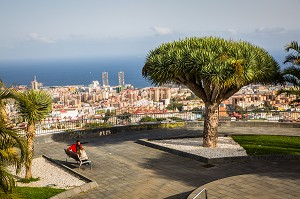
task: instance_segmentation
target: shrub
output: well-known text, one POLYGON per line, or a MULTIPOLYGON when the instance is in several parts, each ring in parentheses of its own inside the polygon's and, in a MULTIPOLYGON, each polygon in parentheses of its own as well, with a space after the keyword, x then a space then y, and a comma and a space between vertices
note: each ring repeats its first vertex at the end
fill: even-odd
POLYGON ((166 120, 166 118, 156 118, 157 121, 162 121, 166 120))
POLYGON ((156 118, 152 118, 152 117, 147 116, 142 118, 141 118, 140 122, 155 122, 158 120, 156 118))
POLYGON ((184 120, 178 117, 170 117, 168 118, 174 121, 182 121, 184 120))
POLYGON ((104 122, 106 123, 102 123, 92 122, 94 123, 89 123, 85 124, 84 128, 89 129, 97 128, 101 127, 105 128, 112 127, 112 125, 108 123, 104 122))

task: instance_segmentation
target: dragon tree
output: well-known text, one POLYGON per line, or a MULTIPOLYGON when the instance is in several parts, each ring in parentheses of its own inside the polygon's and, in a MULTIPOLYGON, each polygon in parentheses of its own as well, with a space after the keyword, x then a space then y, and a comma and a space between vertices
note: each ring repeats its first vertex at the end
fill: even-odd
POLYGON ((274 82, 279 77, 280 73, 279 65, 267 51, 259 47, 243 41, 236 41, 213 37, 203 37, 201 38, 193 37, 163 44, 148 53, 145 63, 142 70, 142 75, 153 84, 159 86, 168 83, 175 83, 187 86, 195 95, 202 99, 205 104, 205 116, 203 134, 203 147, 216 147, 218 139, 218 110, 219 104, 233 95, 245 86, 254 83, 260 83, 265 84, 274 82))

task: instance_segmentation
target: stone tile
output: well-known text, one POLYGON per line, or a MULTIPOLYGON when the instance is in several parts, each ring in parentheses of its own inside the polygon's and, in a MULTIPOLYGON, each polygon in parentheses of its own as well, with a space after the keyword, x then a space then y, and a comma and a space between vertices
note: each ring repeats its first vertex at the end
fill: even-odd
MULTIPOLYGON (((140 134, 136 132, 124 133, 91 139, 85 146, 88 154, 93 163, 93 169, 75 170, 88 177, 94 179, 98 183, 98 187, 75 196, 72 198, 165 198, 194 190, 198 187, 202 186, 208 189, 209 199, 229 197, 234 198, 252 198, 264 196, 267 197, 275 197, 277 193, 283 198, 294 198, 300 195, 298 187, 300 186, 300 171, 299 162, 254 160, 252 161, 218 164, 208 169, 203 167, 203 163, 186 158, 181 157, 137 144, 135 141, 140 138, 146 138, 165 137, 171 134, 176 136, 181 135, 195 135, 195 131, 190 133, 185 131, 164 132, 158 130, 140 134), (286 187, 283 191, 282 186, 286 187)), ((36 156, 44 154, 50 157, 61 161, 65 161, 65 156, 63 150, 70 142, 54 142, 46 144, 37 144, 35 147, 36 156)), ((238 127, 233 132, 247 133, 247 128, 243 129, 238 127)), ((264 133, 268 132, 268 129, 264 129, 264 133)), ((220 132, 225 131, 221 127, 220 132)))

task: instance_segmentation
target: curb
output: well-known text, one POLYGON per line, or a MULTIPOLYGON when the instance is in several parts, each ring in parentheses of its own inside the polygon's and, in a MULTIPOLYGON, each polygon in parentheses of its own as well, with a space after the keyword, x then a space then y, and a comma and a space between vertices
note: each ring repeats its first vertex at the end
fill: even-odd
MULTIPOLYGON (((187 158, 193 159, 207 164, 216 164, 233 162, 237 161, 241 161, 262 160, 268 160, 272 161, 285 160, 291 160, 295 161, 300 162, 300 155, 284 155, 286 154, 278 155, 268 155, 248 156, 238 156, 232 157, 212 158, 208 158, 198 155, 170 148, 163 146, 150 142, 152 140, 156 140, 154 139, 149 140, 147 139, 140 139, 136 141, 136 143, 153 148, 177 155, 187 158)), ((178 137, 173 138, 178 140, 178 137)), ((172 138, 166 138, 169 139, 174 139, 172 138)))
MULTIPOLYGON (((186 199, 191 199, 198 198, 197 195, 199 196, 199 199, 204 198, 203 196, 205 196, 205 192, 203 192, 199 195, 198 195, 202 190, 206 190, 206 192, 208 195, 207 199, 208 197, 209 199, 209 194, 212 192, 209 192, 212 184, 216 183, 217 181, 224 180, 232 178, 237 178, 250 175, 257 175, 254 173, 244 173, 246 174, 235 175, 222 178, 217 179, 206 183, 195 189, 188 195, 186 199)), ((291 174, 291 173, 295 174, 295 172, 290 172, 287 171, 283 172, 267 172, 259 173, 257 173, 261 175, 262 174, 274 177, 275 178, 281 178, 277 176, 276 176, 276 173, 277 173, 291 174), (275 173, 275 174, 274 176, 273 174, 275 173)), ((258 196, 254 198, 262 198, 258 196)), ((230 190, 229 186, 228 187, 230 190)), ((296 174, 298 174, 297 172, 296 174)))
POLYGON ((85 181, 86 181, 86 183, 82 185, 69 190, 67 190, 63 192, 49 198, 50 199, 63 199, 72 197, 82 192, 85 192, 91 189, 98 187, 98 186, 97 182, 83 175, 76 171, 75 171, 68 167, 45 155, 42 155, 42 157, 43 157, 49 161, 57 165, 63 169, 85 181))

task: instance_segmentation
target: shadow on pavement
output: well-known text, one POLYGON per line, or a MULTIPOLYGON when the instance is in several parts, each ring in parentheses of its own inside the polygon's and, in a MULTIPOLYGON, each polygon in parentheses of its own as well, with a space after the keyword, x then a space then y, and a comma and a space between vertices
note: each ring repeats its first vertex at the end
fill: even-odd
POLYGON ((186 192, 185 192, 171 196, 164 198, 165 199, 186 199, 194 190, 186 192))

